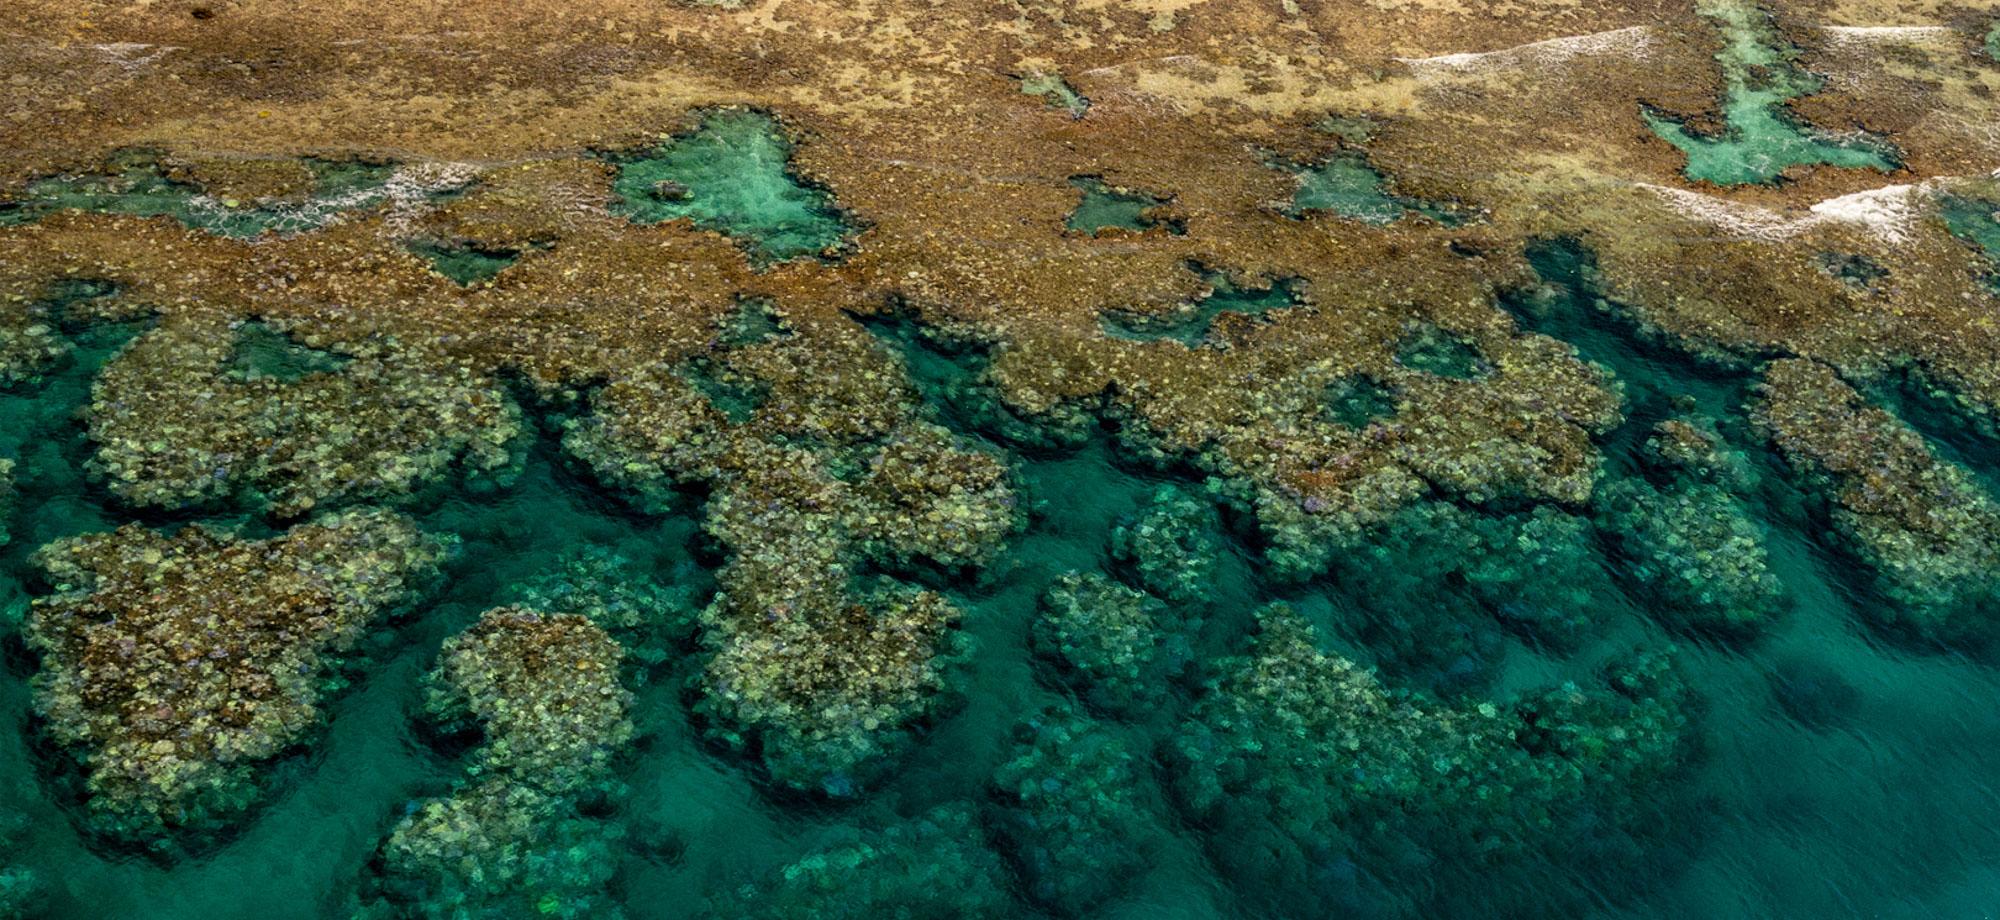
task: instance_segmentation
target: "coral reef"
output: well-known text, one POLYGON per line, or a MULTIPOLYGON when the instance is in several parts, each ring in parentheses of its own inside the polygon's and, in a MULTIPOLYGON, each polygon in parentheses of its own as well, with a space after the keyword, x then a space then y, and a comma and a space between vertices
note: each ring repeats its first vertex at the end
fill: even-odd
POLYGON ((887 917, 929 920, 996 918, 1009 916, 1013 908, 1004 890, 1005 871, 998 858, 980 842, 981 833, 969 808, 943 807, 899 825, 820 850, 789 865, 762 886, 750 886, 711 905, 710 916, 717 918, 874 918, 887 917))
POLYGON ((587 918, 623 916, 606 889, 614 867, 614 828, 579 813, 580 799, 603 790, 613 755, 632 740, 631 695, 619 682, 623 650, 603 629, 578 614, 547 615, 522 607, 487 611, 473 627, 448 641, 429 680, 428 713, 446 729, 478 728, 484 740, 468 757, 466 780, 449 795, 421 802, 394 827, 381 849, 376 909, 396 908, 395 915, 438 918, 540 916, 587 918))
MULTIPOLYGON (((360 503, 400 507, 481 546, 422 638, 473 609, 522 603, 498 619, 624 659, 573 688, 610 689, 685 650, 686 695, 645 694, 734 758, 673 749, 740 793, 699 803, 743 827, 689 843, 687 872, 640 844, 612 844, 599 797, 528 775, 604 772, 605 753, 514 708, 558 691, 503 675, 524 653, 484 626, 452 645, 435 687, 488 736, 458 788, 435 799, 434 757, 369 735, 396 770, 326 815, 331 771, 301 770, 299 812, 247 827, 240 878, 281 862, 259 848, 357 822, 407 820, 380 856, 383 913, 611 915, 632 870, 631 904, 729 879, 724 835, 772 855, 974 796, 1015 830, 949 811, 808 857, 735 906, 777 916, 1017 914, 1028 907, 980 836, 1001 831, 1044 901, 1092 898, 1123 874, 1167 895, 1213 892, 1215 912, 1583 915, 1559 893, 1589 886, 1616 898, 1667 860, 1619 843, 1656 815, 1692 728, 1666 677, 1620 664, 1613 687, 1489 700, 1486 685, 1590 668, 1600 631, 1659 637, 1626 601, 1690 631, 1756 635, 1779 613, 1771 568, 1818 578, 1809 545, 1762 545, 1762 527, 1794 526, 1787 489, 1755 478, 1693 428, 1661 427, 1644 459, 1632 448, 1677 394, 1720 416, 1759 363, 1779 356, 1758 407, 1761 428, 1826 501, 1833 528, 1891 602, 1873 615, 1954 645, 1983 632, 1995 542, 1982 462, 1800 375, 1870 381, 1911 368, 1967 415, 2000 419, 2000 326, 1994 316, 1994 66, 1978 47, 1992 16, 1962 4, 1614 0, 1593 4, 1342 0, 865 4, 805 0, 514 0, 508 3, 16 0, 0 9, 8 76, 0 151, 0 385, 55 393, 0 437, 22 485, 11 550, 128 521, 227 520, 245 530, 89 538, 44 553, 150 551, 99 615, 81 582, 40 603, 30 632, 48 673, 36 697, 113 823, 204 826, 248 797, 255 763, 305 739, 349 626, 380 613, 338 606, 259 651, 256 757, 211 766, 209 710, 130 703, 243 662, 207 656, 225 620, 284 616, 395 580, 370 553, 344 548, 293 572, 299 545, 261 531, 360 503), (1215 678, 1172 745, 1180 797, 1227 874, 1121 871, 1124 773, 1105 738, 1175 730, 1188 684, 1215 678), (701 516, 696 578, 641 557, 649 526, 527 578, 510 563, 572 534, 484 541, 475 518, 506 506, 510 530, 533 530, 531 504, 570 486, 594 511, 600 485, 649 511, 701 516), (1292 615, 1268 612, 1253 652, 1210 673, 1186 660, 1196 626, 1225 641, 1257 598, 1296 597, 1354 660, 1329 655, 1292 615), (1133 722, 1048 730, 1010 750, 1004 726, 1071 688, 1133 722), (1137 491, 1065 477, 1109 455, 1188 485, 1113 525, 1137 491), (516 468, 556 469, 529 441, 526 410, 553 421, 580 477, 505 489, 516 468), (153 325, 102 373, 75 330, 107 318, 153 325), (1045 510, 1030 548, 1005 549, 1028 517, 1017 474, 1045 510), (1572 241, 1594 264, 1549 272, 1548 240, 1572 241), (1060 662, 1073 687, 1043 687, 1026 651, 1060 662), (1606 583, 1600 539, 1627 576, 1625 597, 1606 583), (994 803, 986 769, 1013 756, 1007 783, 994 803), (68 387, 96 375, 88 406, 68 387)), ((27 865, 74 864, 103 916, 226 913, 206 861, 150 876, 52 830, 27 865)), ((1864 723, 1835 684, 1809 672, 1777 688, 1783 711, 1814 727, 1864 723)), ((354 875, 362 855, 332 846, 255 886, 270 901, 354 875)), ((1827 913, 1934 906, 1854 872, 1827 913)), ((1992 841, 1966 837, 1913 878, 1948 879, 1992 841)), ((1937 717, 1923 749, 1950 755, 1981 723, 1937 717)), ((1763 663, 1749 643, 1701 652, 1712 675, 1763 663)), ((1879 789, 1912 790, 1935 774, 1856 773, 1879 789)), ((620 738, 611 695, 584 728, 620 738)), ((1774 871, 1742 899, 1794 894, 1774 871)), ((1725 791, 1804 789, 1777 777, 1725 791)))
POLYGON ((196 525, 165 536, 136 524, 46 545, 35 557, 54 593, 36 600, 25 623, 28 642, 43 658, 35 683, 35 705, 54 740, 78 756, 93 824, 109 835, 148 843, 169 832, 213 830, 255 800, 257 766, 304 741, 321 716, 319 705, 330 670, 371 624, 406 602, 437 568, 444 546, 401 517, 363 509, 318 519, 265 541, 246 540, 196 525))
POLYGON ((1244 657, 1225 660, 1172 747, 1176 791, 1185 806, 1210 833, 1214 857, 1242 889, 1278 916, 1318 916, 1334 909, 1423 916, 1444 909, 1417 890, 1383 883, 1421 865, 1466 876, 1568 862, 1646 828, 1644 816, 1664 803, 1687 755, 1689 714, 1672 675, 1656 657, 1613 667, 1609 692, 1567 686, 1509 703, 1448 706, 1392 689, 1351 661, 1320 651, 1310 623, 1281 604, 1259 612, 1259 632, 1244 657))
POLYGON ((400 499, 453 473, 504 478, 518 459, 525 425, 518 409, 493 380, 406 350, 378 347, 373 354, 357 355, 336 370, 298 375, 229 373, 233 337, 227 328, 192 323, 165 325, 141 337, 104 368, 92 389, 90 435, 99 448, 92 467, 118 497, 137 506, 174 509, 227 503, 246 491, 263 497, 273 515, 292 518, 322 505, 400 499))
POLYGON ((46 915, 49 889, 47 882, 33 869, 11 862, 22 848, 22 839, 28 829, 29 817, 13 809, 0 810, 0 852, 5 852, 8 863, 0 865, 0 918, 7 920, 28 920, 46 915))
POLYGON ((996 771, 993 783, 998 832, 1023 878, 1029 895, 1048 910, 1065 915, 1086 915, 1117 894, 1149 866, 1151 838, 1160 833, 1147 796, 1147 763, 1103 726, 1064 710, 1051 710, 1018 726, 1019 753, 996 771))
POLYGON ((694 484, 710 489, 704 528, 731 554, 717 574, 718 596, 700 615, 700 643, 706 654, 699 711, 716 740, 757 751, 774 782, 839 796, 854 795, 917 726, 947 705, 952 665, 970 650, 955 626, 960 614, 943 596, 882 580, 856 584, 861 568, 970 570, 983 566, 1022 520, 1004 464, 920 416, 894 367, 863 338, 845 340, 850 351, 807 346, 795 335, 757 337, 722 350, 715 362, 761 396, 749 418, 732 422, 686 381, 660 374, 611 384, 597 394, 595 411, 571 424, 564 445, 606 480, 624 487, 652 507, 672 505, 676 490, 694 484))
POLYGON ((1752 406, 1753 422, 1826 505, 1829 518, 1846 546, 1870 571, 1886 602, 1865 607, 1885 627, 1923 642, 1982 645, 1994 639, 1994 568, 2000 564, 2000 506, 1964 468, 1939 457, 1921 435, 1885 410, 1869 404, 1830 367, 1808 360, 1783 360, 1769 365, 1752 406))
POLYGON ((1893 148, 1868 134, 1842 135, 1801 125, 1787 105, 1792 99, 1820 91, 1824 81, 1796 64, 1796 50, 1786 45, 1763 8, 1746 0, 1705 0, 1695 6, 1722 34, 1722 48, 1715 56, 1724 73, 1725 87, 1721 105, 1725 126, 1713 136, 1693 131, 1685 124, 1647 107, 1643 118, 1654 133, 1687 155, 1686 175, 1692 179, 1721 184, 1770 182, 1796 167, 1818 165, 1888 171, 1896 167, 1893 148))

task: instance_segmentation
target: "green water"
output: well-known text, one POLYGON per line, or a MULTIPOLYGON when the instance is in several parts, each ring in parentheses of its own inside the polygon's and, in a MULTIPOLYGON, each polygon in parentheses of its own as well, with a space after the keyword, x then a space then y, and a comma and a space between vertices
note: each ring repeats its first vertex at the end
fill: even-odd
POLYGON ((1273 161, 1274 166, 1292 172, 1299 182, 1286 212, 1295 217, 1321 211, 1375 225, 1386 225, 1414 214, 1451 226, 1463 221, 1463 217, 1452 204, 1391 194, 1383 174, 1370 164, 1364 155, 1351 151, 1340 151, 1317 163, 1304 163, 1281 159, 1273 161))
POLYGON ((312 374, 338 372, 349 360, 343 356, 305 346, 263 323, 245 322, 236 332, 236 340, 224 373, 232 379, 247 381, 268 379, 283 383, 294 383, 312 374))
MULTIPOLYGON (((1065 229, 1094 236, 1101 230, 1116 228, 1138 232, 1160 225, 1161 221, 1147 213, 1167 204, 1167 200, 1139 190, 1115 189, 1094 176, 1079 176, 1070 178, 1070 184, 1082 192, 1082 197, 1065 222, 1065 229)), ((1177 222, 1170 221, 1166 224, 1175 235, 1183 234, 1186 229, 1177 222)))
POLYGON ((461 286, 471 286, 492 278, 519 260, 521 251, 510 248, 489 248, 465 242, 445 242, 418 240, 410 243, 407 248, 413 253, 429 261, 433 270, 461 286))
MULTIPOLYGON (((40 748, 25 681, 35 663, 16 647, 0 689, 9 729, 0 740, 0 808, 26 815, 26 829, 0 856, 42 880, 47 918, 346 918, 370 891, 374 853, 405 811, 465 779, 468 750, 424 729, 422 681, 444 641, 498 603, 598 606, 627 626, 639 740, 614 759, 617 788, 585 816, 607 829, 606 896, 629 916, 1076 916, 1170 919, 1321 916, 1976 917, 1990 911, 2000 879, 2000 800, 1989 761, 2000 736, 2000 677, 1990 663, 1887 643, 1867 626, 1870 597, 1800 489, 1742 421, 1754 362, 1722 368, 1681 355, 1599 291, 1588 250, 1556 240, 1529 250, 1544 285, 1503 299, 1525 330, 1563 339, 1618 380, 1628 420, 1602 438, 1607 486, 1680 489, 1649 454, 1649 432, 1667 418, 1705 418, 1748 471, 1723 477, 1733 511, 1752 521, 1790 605, 1745 632, 1712 633, 1665 609, 1597 508, 1462 507, 1431 498, 1341 553, 1323 578, 1280 585, 1265 579, 1253 525, 1222 507, 1201 477, 1135 463, 1109 420, 1023 450, 1020 422, 987 403, 982 350, 932 337, 910 318, 871 320, 869 328, 902 363, 935 419, 1014 467, 1030 523, 980 574, 923 574, 963 608, 976 652, 956 689, 963 702, 928 726, 878 790, 840 803, 769 789, 752 758, 705 743, 688 709, 698 663, 681 633, 710 590, 717 551, 700 535, 701 497, 665 515, 644 515, 576 471, 547 433, 534 440, 521 475, 503 487, 443 489, 409 509, 423 529, 457 539, 442 585, 407 617, 378 626, 306 747, 264 768, 269 791, 236 832, 210 848, 159 860, 114 850, 85 833, 58 754, 40 748), (1410 720, 1439 758, 1435 773, 1514 776, 1521 763, 1590 766, 1609 749, 1603 738, 1539 739, 1498 761, 1461 727, 1526 711, 1553 723, 1607 704, 1597 667, 1630 648, 1674 648, 1693 698, 1661 697, 1689 725, 1695 754, 1626 785, 1568 794, 1563 770, 1524 773, 1512 793, 1554 806, 1563 834, 1542 840, 1426 778, 1410 793, 1367 770, 1394 771, 1396 735, 1375 734, 1351 773, 1320 774, 1238 752, 1204 761, 1202 741, 1243 737, 1214 685, 1240 667, 1265 603, 1287 602, 1313 648, 1376 668, 1394 705, 1440 715, 1410 720), (1135 603, 1137 634, 1066 648, 1051 625, 1051 588, 1078 578, 1135 603), (1338 779, 1324 793, 1370 827, 1331 828, 1281 785, 1301 778, 1338 779), (630 592, 608 598, 583 585, 606 570, 630 592), (1468 851, 1452 828, 1481 828, 1496 835, 1468 851), (1208 778, 1231 794, 1192 813, 1208 778)), ((61 324, 62 358, 0 397, 0 453, 15 459, 19 493, 1 568, 14 617, 34 586, 25 555, 52 538, 109 528, 127 517, 80 474, 88 448, 77 416, 92 375, 136 330, 61 324)), ((2000 474, 1996 442, 1938 402, 1882 398, 1949 457, 1990 478, 2000 474)), ((234 372, 291 378, 338 368, 338 359, 253 322, 239 328, 234 372)), ((1491 372, 1476 347, 1432 326, 1408 332, 1398 357, 1411 370, 1460 381, 1491 372)), ((1347 378, 1327 403, 1341 425, 1370 429, 1394 414, 1394 395, 1373 379, 1347 378)), ((1208 280, 1239 314, 1291 305, 1287 284, 1250 287, 1219 273, 1208 280)), ((723 333, 736 346, 786 333, 766 303, 747 301, 723 333)), ((1317 765, 1335 747, 1278 734, 1253 745, 1317 765)), ((752 398, 715 373, 710 399, 752 398)), ((256 518, 217 519, 256 536, 271 529, 256 518)), ((557 410, 529 409, 546 433, 561 425, 557 410)), ((1380 733, 1377 716, 1354 710, 1352 727, 1380 733)))
POLYGON ((1162 313, 1144 314, 1112 311, 1103 315, 1101 325, 1106 334, 1118 338, 1146 341, 1165 339, 1196 347, 1210 341, 1212 329, 1219 318, 1230 315, 1253 322, 1271 313, 1295 307, 1302 303, 1296 279, 1286 278, 1263 284, 1239 283, 1226 272, 1195 265, 1194 269, 1211 288, 1210 293, 1192 302, 1178 305, 1162 313))
POLYGON ((1690 179, 1724 185, 1773 182, 1792 167, 1823 165, 1839 168, 1866 168, 1887 172, 1897 168, 1896 150, 1885 142, 1865 133, 1837 134, 1803 124, 1786 108, 1789 101, 1818 92, 1824 81, 1795 64, 1796 51, 1783 43, 1764 10, 1745 0, 1703 0, 1698 10, 1717 24, 1724 42, 1715 58, 1722 69, 1725 88, 1720 104, 1724 128, 1709 135, 1648 106, 1641 114, 1655 135, 1675 146, 1689 158, 1683 173, 1690 179))
POLYGON ((1409 369, 1449 379, 1469 380, 1490 374, 1492 367, 1475 346, 1461 337, 1443 330, 1436 326, 1426 324, 1413 328, 1396 344, 1396 362, 1409 369))
POLYGON ((2000 216, 2000 207, 1986 199, 1967 195, 1943 194, 1938 196, 1939 214, 1949 233, 1978 249, 1988 268, 1985 277, 1987 285, 2000 293, 2000 216))
POLYGON ((613 156, 618 170, 613 182, 614 210, 637 223, 657 223, 682 219, 737 239, 762 263, 824 253, 839 245, 855 231, 826 190, 801 181, 790 169, 792 146, 775 119, 762 112, 744 109, 722 109, 709 111, 694 130, 665 139, 654 149, 613 156))
MULTIPOLYGON (((28 184, 22 199, 7 203, 12 207, 0 213, 0 222, 26 222, 53 211, 72 210, 150 217, 170 217, 190 228, 236 238, 250 238, 267 232, 294 233, 319 229, 347 214, 373 207, 399 194, 391 183, 396 171, 394 165, 353 160, 303 160, 313 179, 311 190, 299 201, 248 202, 211 195, 197 184, 171 176, 159 153, 135 149, 115 156, 98 174, 47 178, 28 184)), ((427 198, 449 193, 452 188, 424 188, 418 192, 427 198)))
POLYGON ((1090 101, 1075 90, 1059 74, 1044 72, 1033 72, 1020 77, 1020 89, 1023 94, 1041 98, 1048 106, 1065 111, 1074 119, 1080 119, 1086 114, 1090 106, 1090 101))

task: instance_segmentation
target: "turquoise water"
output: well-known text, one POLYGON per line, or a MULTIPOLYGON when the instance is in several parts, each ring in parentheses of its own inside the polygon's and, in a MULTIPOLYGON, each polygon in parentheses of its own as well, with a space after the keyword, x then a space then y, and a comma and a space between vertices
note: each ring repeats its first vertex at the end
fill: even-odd
POLYGON ((1033 72, 1020 77, 1020 89, 1023 94, 1041 98, 1048 106, 1065 111, 1073 118, 1082 118, 1088 111, 1091 102, 1078 92, 1058 74, 1043 72, 1033 72))
POLYGON ((488 248, 464 242, 449 243, 425 240, 418 240, 408 245, 411 252, 431 262, 434 271, 462 286, 469 286, 491 279, 520 259, 521 251, 510 248, 488 248))
MULTIPOLYGON (((115 156, 98 174, 47 178, 28 184, 24 195, 0 212, 0 223, 29 221, 52 211, 71 209, 147 217, 168 216, 191 228, 242 239, 268 232, 291 233, 317 230, 344 215, 376 206, 399 193, 391 184, 396 166, 386 163, 308 159, 301 161, 312 177, 312 185, 295 200, 245 201, 211 194, 195 182, 173 176, 160 153, 134 149, 115 156)), ((410 187, 402 193, 434 198, 457 190, 454 186, 410 187)))
POLYGON ((1390 192, 1384 177, 1361 153, 1341 150, 1316 163, 1275 160, 1273 165, 1291 172, 1297 177, 1298 183, 1287 212, 1295 217, 1321 211, 1370 224, 1385 225, 1412 215, 1421 215, 1450 227, 1464 220, 1451 204, 1397 195, 1390 192))
POLYGON ((1990 201, 1971 196, 1946 194, 1939 196, 1939 212, 1948 230, 1955 236, 1978 249, 1989 269, 1985 277, 1988 286, 2000 292, 2000 219, 1995 216, 2000 210, 1990 201))
POLYGON ((1102 324, 1105 333, 1114 337, 1143 341, 1166 339, 1197 347, 1210 339, 1212 329, 1219 318, 1229 315, 1253 321, 1269 313, 1298 306, 1301 302, 1296 279, 1287 278, 1261 284, 1239 283, 1226 272, 1195 265, 1191 266, 1211 288, 1210 293, 1190 303, 1178 305, 1165 312, 1148 314, 1114 312, 1103 315, 1102 324))
POLYGON ((1706 134, 1689 127, 1685 122, 1646 106, 1641 113, 1654 134, 1682 151, 1689 158, 1684 171, 1687 178, 1724 185, 1772 182, 1793 167, 1824 165, 1839 168, 1865 168, 1888 172, 1898 167, 1893 147, 1866 133, 1837 134, 1804 124, 1786 108, 1789 101, 1818 92, 1823 81, 1794 63, 1795 51, 1783 43, 1763 9, 1741 0, 1705 0, 1698 8, 1722 33, 1723 47, 1716 56, 1725 84, 1720 114, 1725 126, 1717 133, 1706 134))
MULTIPOLYGON (((1065 222, 1065 229, 1091 235, 1112 228, 1141 232, 1162 222, 1147 213, 1168 204, 1166 200, 1142 191, 1115 189, 1094 176, 1080 176, 1071 178, 1070 184, 1082 192, 1082 198, 1065 222)), ((1185 229, 1169 221, 1168 225, 1177 236, 1185 229)))
POLYGON ((694 130, 665 139, 653 149, 613 156, 618 169, 613 182, 614 210, 641 224, 684 219, 738 239, 759 261, 772 262, 825 252, 839 245, 854 231, 825 190, 799 181, 790 168, 791 144, 774 118, 764 113, 745 109, 724 109, 707 112, 694 130))
MULTIPOLYGON (((563 412, 521 399, 540 431, 510 482, 427 491, 404 508, 423 529, 455 540, 439 586, 406 616, 376 625, 327 705, 327 728, 262 770, 264 794, 234 832, 186 851, 135 854, 90 835, 66 759, 39 734, 26 681, 36 664, 15 640, 0 691, 0 809, 25 816, 24 831, 0 842, 0 861, 40 880, 36 917, 234 918, 422 915, 422 894, 382 884, 382 841, 422 801, 466 789, 478 746, 428 723, 424 682, 446 642, 500 603, 586 608, 626 647, 636 740, 610 756, 606 789, 571 813, 581 828, 559 845, 590 859, 591 900, 634 916, 1061 916, 1199 918, 1296 916, 1973 917, 1988 913, 2000 888, 2000 794, 1991 783, 2000 675, 1976 656, 1908 646, 1874 628, 1873 595, 1812 495, 1749 427, 1743 405, 1760 374, 1758 355, 1691 358, 1600 292, 1588 250, 1551 240, 1529 252, 1543 284, 1503 298, 1523 330, 1563 339, 1619 381, 1627 420, 1602 438, 1605 495, 1720 496, 1695 506, 1743 525, 1784 600, 1768 609, 1687 603, 1649 535, 1682 532, 1650 521, 1671 504, 1473 507, 1431 497, 1342 551, 1323 578, 1278 584, 1264 578, 1255 531, 1200 475, 1137 463, 1113 418, 1043 439, 987 399, 978 347, 948 347, 908 317, 868 323, 940 423, 1013 467, 1030 519, 981 573, 907 572, 958 603, 976 649, 948 707, 868 795, 836 802, 767 787, 752 758, 707 743, 690 707, 700 663, 687 634, 722 559, 701 530, 702 496, 648 515, 581 473, 553 438, 563 412), (1662 422, 1713 436, 1702 473, 1660 445, 1662 422), (1677 680, 1622 656, 1676 648, 1677 680)), ((1 567, 13 618, 39 586, 26 557, 38 545, 133 518, 81 474, 90 449, 77 416, 93 375, 137 329, 57 323, 63 355, 0 396, 0 452, 16 460, 17 500, 1 567)), ((1946 459, 2000 482, 2000 440, 1904 383, 1886 379, 1870 390, 1946 459)), ((289 380, 340 369, 342 359, 251 323, 239 329, 229 373, 289 380)), ((1412 327, 1400 345, 1400 364, 1449 382, 1492 372, 1476 347, 1434 327, 1412 327)), ((1217 272, 1199 324, 1154 334, 1201 343, 1214 316, 1291 306, 1288 282, 1256 286, 1217 272)), ((1362 429, 1394 414, 1394 391, 1355 376, 1327 401, 1338 423, 1362 429)), ((681 369, 720 409, 749 419, 757 399, 698 363, 681 369)), ((768 341, 784 330, 767 305, 750 300, 723 336, 732 347, 768 341)), ((563 915, 582 896, 551 888, 479 916, 563 915)), ((219 508, 203 519, 258 539, 276 527, 254 508, 219 508)), ((163 529, 184 517, 142 516, 163 529)))

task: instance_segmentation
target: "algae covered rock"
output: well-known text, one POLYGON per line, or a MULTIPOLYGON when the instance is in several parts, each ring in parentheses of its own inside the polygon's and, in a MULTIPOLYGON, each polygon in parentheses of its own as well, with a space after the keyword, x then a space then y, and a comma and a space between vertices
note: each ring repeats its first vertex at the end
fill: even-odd
POLYGON ((319 519, 266 540, 245 540, 198 525, 165 535, 139 525, 58 541, 35 555, 52 593, 33 602, 25 635, 44 663, 34 682, 35 706, 55 741, 78 756, 94 824, 109 834, 146 842, 172 830, 215 830, 256 798, 258 765, 305 741, 321 716, 319 705, 329 671, 373 623, 405 603, 436 573, 445 545, 397 515, 360 509, 319 519))

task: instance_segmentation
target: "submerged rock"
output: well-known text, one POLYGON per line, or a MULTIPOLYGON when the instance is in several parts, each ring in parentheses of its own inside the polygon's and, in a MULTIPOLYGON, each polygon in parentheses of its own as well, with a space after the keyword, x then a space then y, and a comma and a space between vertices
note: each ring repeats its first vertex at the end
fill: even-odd
POLYGON ((1862 703, 1861 693, 1851 680, 1833 667, 1816 659, 1795 657, 1778 661, 1768 676, 1772 692, 1780 707, 1789 717, 1808 728, 1823 730, 1843 726, 1854 718, 1862 703))

